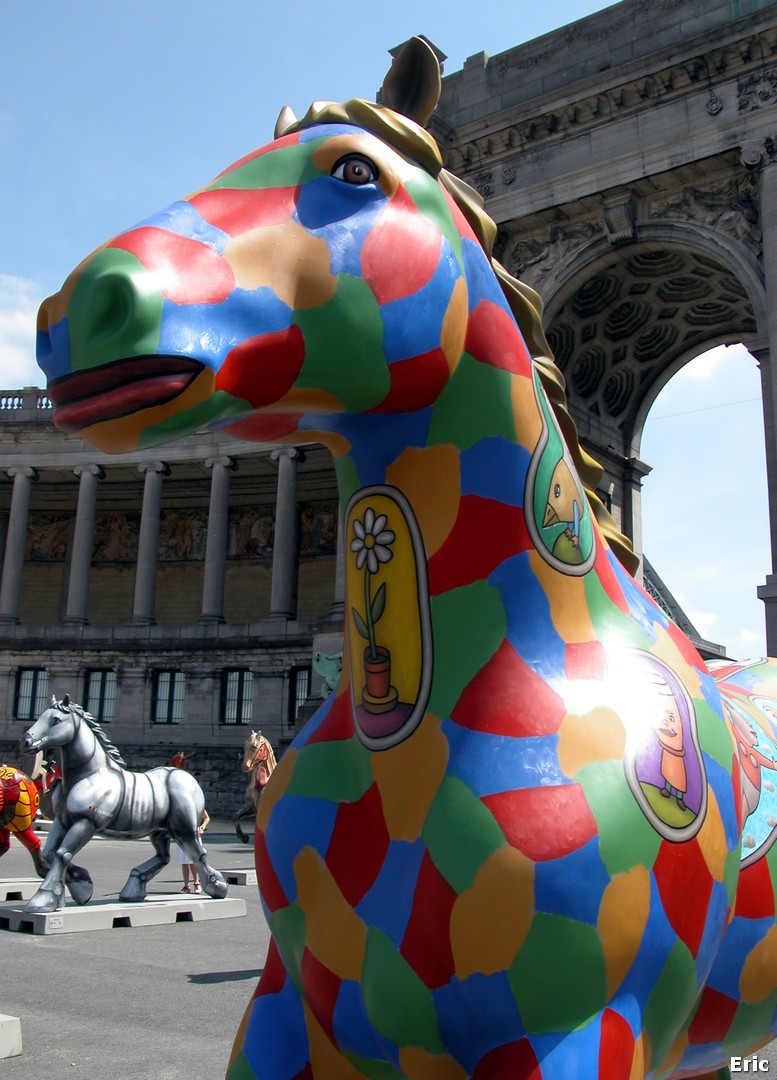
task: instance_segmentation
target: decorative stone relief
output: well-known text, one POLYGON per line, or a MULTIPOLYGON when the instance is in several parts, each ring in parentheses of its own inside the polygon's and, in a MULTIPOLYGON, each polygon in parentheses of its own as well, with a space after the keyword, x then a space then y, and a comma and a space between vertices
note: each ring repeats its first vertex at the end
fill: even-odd
POLYGON ((738 80, 738 102, 739 112, 749 112, 766 106, 773 105, 777 102, 777 68, 772 68, 738 80))
POLYGON ((622 202, 605 205, 603 212, 604 223, 608 240, 613 244, 634 238, 635 230, 635 219, 634 206, 630 198, 622 202))
POLYGON ((566 257, 573 251, 603 232, 603 227, 600 223, 589 222, 581 225, 567 227, 555 225, 550 228, 545 239, 531 238, 517 240, 507 247, 505 255, 505 264, 510 271, 530 284, 534 283, 556 267, 566 257))
POLYGON ((759 253, 761 236, 756 181, 752 174, 745 174, 704 192, 698 188, 689 186, 684 189, 680 198, 672 198, 654 203, 650 213, 651 219, 664 218, 678 219, 711 226, 726 233, 755 252, 759 253))

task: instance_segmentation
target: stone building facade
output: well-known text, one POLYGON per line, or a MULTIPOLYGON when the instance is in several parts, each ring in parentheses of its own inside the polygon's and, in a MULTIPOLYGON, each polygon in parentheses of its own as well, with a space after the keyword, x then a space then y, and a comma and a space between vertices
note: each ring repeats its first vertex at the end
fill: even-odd
MULTIPOLYGON (((660 389, 687 361, 715 344, 743 341, 761 363, 773 544, 777 548, 777 388, 769 363, 777 351, 777 6, 771 1, 626 0, 588 18, 492 58, 480 52, 444 78, 440 107, 430 123, 450 169, 478 188, 499 227, 495 254, 544 297, 548 336, 568 383, 570 405, 585 444, 606 467, 601 496, 641 552, 640 486, 649 467, 640 459, 641 426, 660 389)), ((45 394, 30 390, 0 394, 0 649, 0 754, 10 754, 26 723, 50 693, 69 693, 105 721, 131 764, 166 760, 175 749, 197 750, 219 789, 242 787, 236 761, 249 726, 261 728, 279 750, 291 739, 322 685, 312 657, 339 651, 343 599, 334 474, 326 450, 313 446, 281 451, 207 434, 134 456, 108 457, 53 429, 45 394)), ((777 650, 777 576, 762 585, 770 650, 777 650)), ((661 603, 672 599, 662 582, 651 584, 661 603)))
POLYGON ((230 797, 209 799, 217 810, 235 804, 246 778, 238 771, 240 753, 250 727, 261 729, 279 750, 289 742, 323 685, 313 664, 314 650, 331 656, 341 648, 342 578, 339 572, 337 494, 329 453, 320 447, 274 449, 205 433, 166 448, 125 457, 105 455, 53 428, 46 394, 33 388, 0 395, 0 512, 4 520, 0 606, 0 757, 18 760, 18 738, 54 694, 68 694, 105 723, 130 764, 164 764, 176 749, 196 752, 190 767, 200 766, 230 797))
MULTIPOLYGON (((603 494, 619 524, 641 552, 640 487, 649 467, 640 457, 641 432, 650 407, 665 384, 687 362, 715 345, 743 342, 759 362, 762 376, 773 561, 777 552, 777 383, 770 368, 777 351, 777 5, 770 1, 625 0, 594 15, 493 57, 479 52, 443 80, 442 98, 430 126, 444 149, 445 165, 479 190, 499 228, 494 253, 514 273, 538 290, 545 304, 545 327, 556 358, 566 377, 570 407, 584 444, 605 467, 603 494)), ((768 651, 777 651, 777 577, 773 572, 758 591, 765 602, 768 651)))

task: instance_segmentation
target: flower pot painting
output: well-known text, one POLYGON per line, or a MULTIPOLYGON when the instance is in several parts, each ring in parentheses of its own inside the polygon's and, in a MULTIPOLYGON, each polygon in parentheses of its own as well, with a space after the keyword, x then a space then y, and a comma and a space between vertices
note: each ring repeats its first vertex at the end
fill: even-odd
POLYGON ((361 489, 351 500, 346 511, 348 620, 346 637, 351 675, 351 692, 356 728, 363 743, 373 749, 385 749, 403 740, 414 730, 423 715, 431 681, 431 639, 425 563, 420 535, 411 507, 400 491, 386 486, 361 489))

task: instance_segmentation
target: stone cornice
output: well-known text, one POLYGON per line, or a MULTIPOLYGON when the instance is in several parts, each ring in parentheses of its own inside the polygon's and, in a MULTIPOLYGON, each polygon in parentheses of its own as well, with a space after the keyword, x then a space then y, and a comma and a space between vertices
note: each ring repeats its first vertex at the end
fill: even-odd
POLYGON ((551 142, 583 134, 615 119, 681 98, 691 89, 707 94, 706 111, 714 118, 725 108, 719 87, 736 80, 736 101, 737 117, 777 102, 777 27, 770 27, 747 38, 710 49, 693 57, 626 80, 618 81, 589 94, 568 95, 560 103, 558 94, 537 98, 490 115, 488 119, 471 123, 454 130, 443 116, 431 118, 430 129, 441 144, 448 168, 455 172, 481 171, 519 151, 533 150, 551 142))

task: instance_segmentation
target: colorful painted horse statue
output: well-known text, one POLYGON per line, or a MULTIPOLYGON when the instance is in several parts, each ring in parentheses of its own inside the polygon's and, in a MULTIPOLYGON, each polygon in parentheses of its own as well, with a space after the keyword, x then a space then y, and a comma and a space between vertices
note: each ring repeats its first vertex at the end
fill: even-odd
POLYGON ((250 837, 242 830, 242 821, 255 818, 260 797, 277 763, 274 751, 268 739, 259 732, 252 730, 246 740, 243 750, 242 770, 250 775, 244 795, 244 804, 235 817, 235 827, 237 836, 242 842, 248 844, 250 837))
POLYGON ((40 802, 40 794, 37 786, 33 780, 16 767, 0 764, 0 857, 10 849, 10 838, 13 833, 30 853, 38 876, 44 878, 50 868, 42 855, 40 839, 34 830, 33 825, 40 802))
POLYGON ((227 895, 227 886, 219 871, 210 866, 197 829, 204 811, 204 796, 196 779, 184 769, 166 766, 143 772, 127 771, 123 758, 96 720, 66 695, 58 702, 54 696, 50 706, 26 732, 22 741, 24 750, 32 753, 52 747, 60 747, 62 779, 55 801, 56 814, 43 854, 50 867, 41 886, 24 908, 31 912, 51 912, 64 906, 66 884, 77 904, 87 903, 93 892, 88 872, 71 861, 96 833, 115 838, 150 837, 155 856, 133 869, 118 899, 124 901, 145 900, 147 883, 170 861, 170 840, 175 841, 198 867, 203 889, 212 897, 221 898, 227 895))
POLYGON ((772 662, 718 672, 720 689, 693 647, 630 576, 633 559, 590 492, 598 473, 579 449, 542 331, 539 298, 489 258, 495 228, 473 192, 442 169, 438 146, 423 128, 440 94, 439 67, 428 45, 416 38, 399 54, 382 88, 382 103, 316 103, 301 121, 284 110, 273 142, 239 161, 205 187, 115 238, 89 257, 41 309, 39 354, 59 426, 111 451, 145 448, 207 426, 262 442, 325 443, 334 455, 347 549, 343 678, 281 759, 259 803, 255 848, 260 887, 272 937, 263 975, 236 1039, 229 1080, 408 1078, 412 1080, 630 1080, 707 1075, 770 1040, 777 1006, 776 815, 767 800, 777 745, 770 714, 777 684, 772 662))

